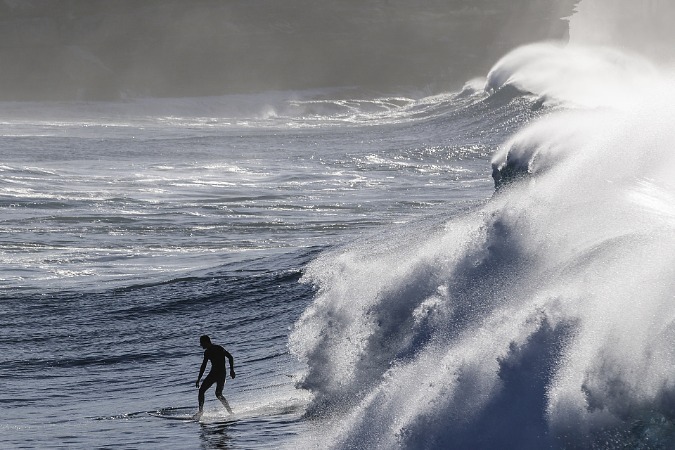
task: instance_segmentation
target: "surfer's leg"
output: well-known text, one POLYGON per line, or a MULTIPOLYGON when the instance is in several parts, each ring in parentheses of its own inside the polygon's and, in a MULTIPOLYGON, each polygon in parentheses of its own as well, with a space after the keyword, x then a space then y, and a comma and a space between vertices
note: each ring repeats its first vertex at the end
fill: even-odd
POLYGON ((198 396, 199 411, 201 412, 203 409, 203 407, 205 399, 204 393, 200 388, 198 396))
POLYGON ((225 397, 221 395, 217 397, 223 405, 225 407, 229 414, 233 414, 233 412, 227 401, 225 397))
POLYGON ((225 382, 225 378, 223 377, 224 378, 218 380, 216 388, 216 396, 220 401, 226 409, 228 413, 233 414, 233 412, 229 405, 229 404, 226 399, 222 394, 223 389, 225 382))
POLYGON ((217 380, 209 374, 203 381, 198 393, 199 411, 202 412, 205 399, 205 393, 217 380))

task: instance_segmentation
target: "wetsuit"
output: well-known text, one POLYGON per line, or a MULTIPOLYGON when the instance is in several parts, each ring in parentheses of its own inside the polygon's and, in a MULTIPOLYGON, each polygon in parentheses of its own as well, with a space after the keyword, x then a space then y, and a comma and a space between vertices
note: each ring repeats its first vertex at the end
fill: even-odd
POLYGON ((216 382, 216 391, 215 393, 218 398, 222 398, 222 393, 226 377, 226 366, 225 359, 227 358, 232 362, 232 356, 222 346, 211 344, 204 352, 204 360, 202 366, 202 374, 208 360, 211 364, 210 371, 202 383, 200 388, 198 397, 200 409, 204 402, 205 392, 216 382))

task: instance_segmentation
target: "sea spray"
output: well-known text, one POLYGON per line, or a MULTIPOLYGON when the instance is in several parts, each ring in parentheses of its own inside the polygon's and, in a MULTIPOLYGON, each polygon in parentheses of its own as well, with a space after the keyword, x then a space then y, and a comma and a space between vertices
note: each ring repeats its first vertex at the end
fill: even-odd
MULTIPOLYGON (((405 231, 328 253, 310 265, 304 279, 318 287, 317 298, 297 323, 290 338, 291 350, 309 365, 302 385, 316 396, 309 416, 330 416, 337 424, 320 427, 322 445, 344 448, 569 448, 619 448, 627 443, 664 449, 675 442, 675 351, 671 349, 675 333, 675 224, 672 203, 675 193, 670 171, 675 162, 674 102, 675 85, 665 77, 644 69, 641 60, 637 69, 626 69, 628 84, 613 83, 611 96, 597 96, 593 109, 579 107, 572 84, 557 92, 554 85, 565 80, 555 77, 529 84, 529 93, 556 97, 559 106, 509 139, 492 161, 497 176, 514 167, 523 176, 497 192, 488 205, 439 226, 434 232, 414 224, 405 231), (660 86, 660 95, 635 96, 634 86, 660 86)), ((517 65, 508 79, 521 79, 520 88, 528 84, 528 67, 517 65)))
POLYGON ((512 86, 522 91, 539 95, 543 101, 555 103, 563 102, 568 107, 620 107, 637 101, 646 92, 655 90, 652 85, 658 79, 656 67, 649 61, 638 55, 608 47, 590 47, 578 45, 563 45, 559 43, 539 43, 523 46, 507 54, 496 63, 487 76, 486 90, 496 91, 506 86, 512 86))

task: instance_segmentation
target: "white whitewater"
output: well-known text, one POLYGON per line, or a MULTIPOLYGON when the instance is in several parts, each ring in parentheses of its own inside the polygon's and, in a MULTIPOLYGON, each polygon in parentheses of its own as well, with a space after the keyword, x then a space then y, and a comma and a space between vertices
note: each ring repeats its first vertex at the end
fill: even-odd
MULTIPOLYGON (((431 230, 423 223, 326 254, 310 266, 304 279, 318 287, 317 298, 297 323, 291 336, 290 350, 309 365, 302 386, 314 392, 310 416, 327 418, 315 437, 304 439, 302 444, 343 448, 629 448, 671 448, 675 443, 675 237, 675 126, 675 80, 665 67, 635 53, 645 42, 626 51, 622 42, 614 49, 596 37, 586 46, 582 35, 590 17, 604 11, 607 17, 631 17, 627 2, 583 1, 571 22, 573 45, 537 44, 516 50, 497 63, 488 76, 487 88, 495 92, 508 85, 555 105, 551 113, 514 134, 492 158, 500 189, 485 207, 431 230)), ((672 14, 670 3, 650 2, 661 14, 672 14)))

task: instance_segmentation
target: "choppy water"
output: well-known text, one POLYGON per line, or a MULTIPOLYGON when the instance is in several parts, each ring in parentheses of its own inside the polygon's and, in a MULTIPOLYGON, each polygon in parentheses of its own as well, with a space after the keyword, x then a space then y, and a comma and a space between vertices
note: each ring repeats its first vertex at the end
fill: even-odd
MULTIPOLYGON (((675 444, 675 244, 675 187, 671 174, 675 159, 675 81, 671 70, 625 49, 589 46, 598 17, 633 19, 633 1, 585 0, 571 20, 571 45, 532 44, 507 53, 483 79, 470 81, 462 92, 424 97, 360 98, 352 90, 261 94, 197 99, 133 100, 115 103, 5 103, 0 118, 0 418, 0 448, 242 448, 671 449, 675 444), (228 416, 211 393, 200 423, 182 420, 196 410, 195 378, 202 358, 197 338, 205 332, 234 355, 237 378, 228 382, 224 392, 236 414, 228 416)), ((672 9, 664 2, 651 2, 630 29, 634 31, 672 9)), ((634 39, 634 52, 650 39, 634 39)))
POLYGON ((484 201, 493 192, 487 159, 497 141, 475 126, 489 110, 495 126, 506 126, 497 108, 484 104, 486 95, 476 94, 471 98, 438 97, 420 102, 402 99, 381 104, 366 102, 331 102, 283 103, 287 109, 327 107, 339 113, 241 119, 140 115, 137 111, 148 104, 107 105, 114 117, 100 117, 106 105, 6 105, 14 114, 2 124, 1 192, 2 226, 0 237, 3 402, 2 447, 93 447, 242 448, 274 447, 308 427, 302 417, 311 393, 294 387, 304 366, 287 352, 288 331, 314 297, 315 288, 298 282, 306 264, 327 248, 420 221, 432 228, 448 215, 484 201), (197 337, 206 332, 235 356, 238 377, 226 384, 226 394, 238 419, 227 421, 217 402, 209 404, 201 425, 152 417, 147 412, 195 410, 196 394, 193 384, 202 358, 197 337), (20 119, 39 110, 40 120, 20 119), (361 105, 376 105, 374 113, 361 105), (69 119, 49 119, 49 113, 69 119))

